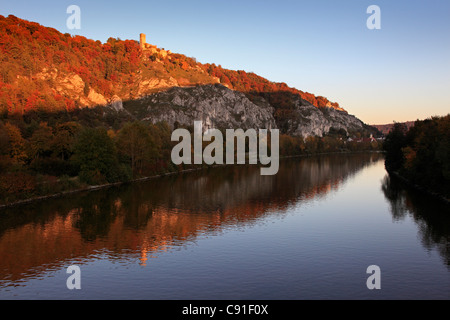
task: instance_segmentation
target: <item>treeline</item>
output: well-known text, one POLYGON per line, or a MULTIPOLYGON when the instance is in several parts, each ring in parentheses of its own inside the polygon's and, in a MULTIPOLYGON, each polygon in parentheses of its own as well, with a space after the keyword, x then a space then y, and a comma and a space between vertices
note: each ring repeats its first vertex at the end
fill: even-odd
POLYGON ((427 189, 440 194, 449 199, 450 197, 450 115, 442 117, 435 117, 422 121, 416 121, 413 127, 408 130, 404 124, 396 123, 391 131, 386 137, 383 148, 386 152, 386 158, 385 162, 386 168, 389 172, 396 172, 413 183, 427 189))
MULTIPOLYGON (((21 119, 9 119, 0 121, 0 203, 4 203, 81 188, 91 185, 98 185, 117 182, 124 182, 134 178, 153 175, 176 170, 170 161, 171 143, 171 131, 165 123, 151 124, 139 122, 124 122, 117 130, 105 123, 101 125, 91 125, 65 117, 52 117, 45 122, 34 119, 28 122, 21 119)), ((91 115, 97 115, 98 111, 90 110, 91 115)))
POLYGON ((300 137, 283 134, 280 135, 280 156, 291 156, 308 155, 322 153, 350 152, 371 151, 381 151, 382 147, 382 143, 374 139, 360 137, 360 133, 355 133, 355 136, 360 138, 350 139, 345 131, 332 131, 322 137, 310 136, 305 139, 300 137))

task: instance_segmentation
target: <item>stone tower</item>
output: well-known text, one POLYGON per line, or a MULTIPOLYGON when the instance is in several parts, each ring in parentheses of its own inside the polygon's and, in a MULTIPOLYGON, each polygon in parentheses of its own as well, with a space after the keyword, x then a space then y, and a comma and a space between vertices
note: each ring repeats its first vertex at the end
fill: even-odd
POLYGON ((140 43, 141 49, 145 49, 146 41, 146 35, 142 33, 140 35, 140 43))

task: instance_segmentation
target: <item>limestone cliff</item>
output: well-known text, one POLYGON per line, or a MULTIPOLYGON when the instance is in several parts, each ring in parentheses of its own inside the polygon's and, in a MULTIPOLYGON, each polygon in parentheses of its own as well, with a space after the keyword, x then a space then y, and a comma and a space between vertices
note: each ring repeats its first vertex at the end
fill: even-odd
POLYGON ((164 121, 173 127, 177 124, 188 126, 192 126, 195 121, 203 121, 203 128, 231 128, 235 129, 240 128, 244 129, 253 128, 276 128, 276 124, 273 116, 274 109, 267 103, 258 106, 251 102, 243 93, 231 90, 221 85, 203 85, 205 86, 187 87, 188 88, 175 87, 163 92, 159 92, 136 101, 132 112, 141 120, 153 122, 153 123, 164 121))
MULTIPOLYGON (((192 126, 195 121, 202 121, 204 129, 210 128, 255 129, 265 129, 278 128, 282 126, 274 119, 274 108, 263 98, 251 101, 243 93, 229 89, 221 84, 183 88, 175 87, 163 92, 159 92, 131 102, 125 102, 124 107, 138 119, 154 123, 164 121, 173 127, 177 125, 192 126)), ((294 117, 289 122, 285 132, 294 135, 306 137, 311 136, 322 136, 329 132, 332 127, 336 130, 342 129, 346 131, 360 131, 364 129, 364 123, 346 112, 328 108, 318 108, 298 97, 295 108, 294 117)))
POLYGON ((363 122, 354 116, 349 114, 345 111, 337 110, 333 108, 318 108, 299 98, 295 102, 295 112, 293 117, 288 122, 286 132, 295 136, 301 136, 305 137, 312 136, 317 136, 321 137, 329 132, 332 128, 337 131, 342 129, 348 133, 351 131, 363 131, 365 126, 363 122))

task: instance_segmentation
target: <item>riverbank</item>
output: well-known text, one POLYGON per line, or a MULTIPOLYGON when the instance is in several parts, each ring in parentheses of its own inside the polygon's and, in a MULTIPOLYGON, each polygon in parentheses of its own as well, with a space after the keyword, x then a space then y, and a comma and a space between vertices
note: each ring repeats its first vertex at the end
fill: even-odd
MULTIPOLYGON (((197 168, 192 168, 158 174, 151 176, 138 178, 122 182, 110 183, 93 186, 88 186, 71 190, 44 195, 16 201, 10 203, 0 204, 0 210, 4 209, 46 200, 53 199, 83 192, 88 192, 120 186, 133 183, 146 181, 163 177, 168 176, 214 168, 219 167, 228 166, 228 164, 223 164, 217 165, 202 166, 197 168)), ((301 158, 324 155, 331 155, 367 153, 383 153, 383 151, 344 151, 342 152, 334 152, 314 153, 297 155, 287 156, 281 156, 279 160, 301 158)))
POLYGON ((9 208, 21 205, 28 204, 35 202, 47 200, 61 197, 69 195, 83 192, 87 192, 114 187, 116 187, 127 184, 132 183, 144 181, 158 178, 170 175, 178 174, 182 172, 186 172, 205 169, 203 168, 196 169, 188 169, 184 170, 165 173, 152 176, 133 179, 128 181, 112 183, 105 184, 93 186, 89 186, 72 190, 65 191, 42 196, 34 197, 27 199, 16 201, 9 203, 0 205, 0 210, 5 208, 9 208))
POLYGON ((401 175, 396 171, 387 170, 388 174, 403 182, 406 185, 416 190, 417 191, 422 192, 446 204, 450 206, 450 199, 447 198, 443 195, 432 191, 422 186, 413 183, 409 180, 401 175))

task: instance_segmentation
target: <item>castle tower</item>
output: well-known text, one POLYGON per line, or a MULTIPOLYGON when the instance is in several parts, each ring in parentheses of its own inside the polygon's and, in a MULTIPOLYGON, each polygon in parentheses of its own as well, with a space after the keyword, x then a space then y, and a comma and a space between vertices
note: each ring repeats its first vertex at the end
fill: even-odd
POLYGON ((146 35, 142 33, 140 35, 140 43, 141 49, 145 49, 146 41, 146 35))

